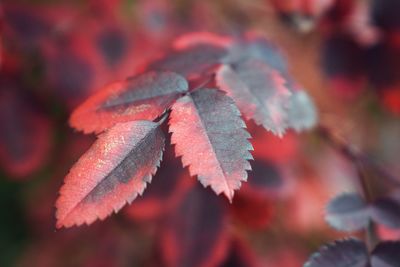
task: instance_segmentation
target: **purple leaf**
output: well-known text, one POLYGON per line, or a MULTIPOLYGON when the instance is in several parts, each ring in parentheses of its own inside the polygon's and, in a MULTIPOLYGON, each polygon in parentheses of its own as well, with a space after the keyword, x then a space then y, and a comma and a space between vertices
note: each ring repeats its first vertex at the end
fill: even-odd
POLYGON ((399 228, 400 226, 400 203, 394 199, 388 198, 377 199, 372 205, 371 208, 371 216, 374 221, 380 224, 387 226, 391 228, 399 228))
POLYGON ((321 248, 318 252, 313 254, 307 263, 305 263, 304 267, 368 267, 368 253, 367 248, 363 242, 359 240, 353 238, 334 242, 321 248))
POLYGON ((400 242, 385 242, 378 244, 374 250, 373 251, 371 257, 371 267, 400 267, 400 242))
POLYGON ((228 229, 227 210, 226 203, 208 189, 204 190, 200 185, 196 185, 193 189, 187 192, 177 208, 167 219, 161 234, 161 240, 162 254, 164 262, 162 266, 171 267, 192 267, 215 266, 222 262, 228 250, 229 234, 228 229))
POLYGON ((96 42, 97 48, 101 54, 108 66, 113 67, 117 66, 129 49, 128 45, 128 41, 126 37, 122 31, 117 28, 111 28, 103 30, 97 37, 96 42))
POLYGON ((171 142, 176 145, 175 150, 177 156, 182 156, 182 160, 183 166, 189 166, 190 175, 197 175, 200 182, 205 186, 210 186, 218 194, 223 192, 231 201, 235 190, 240 188, 242 181, 247 181, 247 172, 251 167, 248 160, 253 158, 249 151, 252 147, 248 140, 250 136, 243 121, 240 117, 240 112, 234 104, 233 100, 220 91, 213 89, 200 89, 188 95, 181 98, 173 105, 170 120, 170 132, 172 132, 171 142))
POLYGON ((83 131, 87 133, 92 132, 100 132, 110 127, 119 122, 125 122, 135 120, 153 120, 162 114, 180 95, 188 90, 188 82, 181 76, 171 72, 157 72, 153 71, 130 78, 122 82, 113 83, 101 91, 91 97, 79 107, 75 111, 71 116, 70 123, 73 127, 83 131))
POLYGON ((338 230, 347 231, 355 231, 360 230, 364 228, 368 225, 369 221, 369 209, 367 204, 359 194, 353 193, 347 193, 339 196, 335 198, 327 205, 325 218, 328 223, 333 227, 338 230))

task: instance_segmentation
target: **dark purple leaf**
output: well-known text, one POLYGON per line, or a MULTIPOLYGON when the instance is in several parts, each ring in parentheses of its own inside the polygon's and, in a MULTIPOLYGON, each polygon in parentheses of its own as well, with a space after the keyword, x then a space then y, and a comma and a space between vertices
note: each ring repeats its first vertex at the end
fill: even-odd
POLYGON ((336 241, 321 248, 318 252, 313 254, 307 263, 305 263, 304 267, 368 267, 368 253, 367 248, 363 242, 359 240, 355 239, 345 239, 347 240, 336 241))
POLYGON ((29 99, 18 92, 18 86, 1 78, 0 81, 2 87, 0 90, 0 123, 1 127, 0 134, 0 165, 10 175, 16 177, 22 177, 27 176, 38 170, 47 161, 52 145, 52 137, 51 124, 48 118, 38 111, 28 100, 29 99))
POLYGON ((371 267, 400 267, 400 242, 385 242, 378 244, 374 250, 372 251, 371 260, 371 267))
POLYGON ((235 239, 231 241, 231 243, 228 255, 223 264, 220 265, 220 267, 254 267, 259 266, 255 257, 249 245, 243 241, 239 239, 235 239))
POLYGON ((119 63, 127 52, 128 48, 128 41, 126 37, 121 30, 115 29, 107 29, 102 31, 97 38, 97 46, 100 51, 106 62, 109 66, 113 67, 119 63))
POLYGON ((272 190, 277 189, 283 186, 284 182, 281 174, 279 169, 273 162, 264 160, 255 160, 252 164, 252 170, 249 174, 249 180, 248 185, 254 188, 257 188, 261 190, 266 189, 272 190))
POLYGON ((371 208, 371 216, 374 221, 380 224, 382 224, 391 228, 399 228, 400 226, 400 203, 394 199, 388 198, 377 199, 372 205, 371 208))
POLYGON ((46 18, 40 15, 40 13, 35 10, 32 10, 32 8, 19 6, 5 5, 3 10, 4 16, 4 20, 6 27, 9 27, 19 40, 23 41, 30 44, 33 42, 38 41, 38 39, 50 33, 51 27, 50 21, 46 18))
POLYGON ((53 58, 49 59, 46 65, 46 69, 50 84, 58 96, 65 101, 69 100, 74 102, 78 101, 87 96, 91 85, 95 77, 95 70, 88 59, 77 53, 68 49, 65 49, 53 58))
POLYGON ((252 147, 248 140, 250 136, 243 121, 240 117, 240 112, 234 104, 232 99, 227 96, 222 92, 214 89, 200 89, 188 95, 181 98, 173 105, 170 120, 170 132, 172 132, 171 142, 176 145, 175 150, 177 156, 182 156, 182 160, 183 166, 189 166, 190 175, 197 175, 200 182, 205 186, 210 186, 217 194, 224 193, 231 201, 234 194, 234 190, 239 189, 241 185, 241 181, 247 181, 247 172, 251 167, 248 160, 253 158, 249 151, 252 147))
POLYGON ((355 193, 346 193, 337 197, 330 201, 326 208, 326 213, 325 217, 327 222, 336 229, 344 231, 355 231, 360 230, 364 228, 368 225, 369 221, 369 208, 367 204, 361 196, 355 193))
POLYGON ((175 212, 171 214, 167 220, 161 235, 161 241, 162 253, 165 264, 162 266, 173 267, 196 267, 215 266, 224 260, 228 247, 227 208, 224 201, 214 194, 208 189, 203 189, 198 183, 191 191, 187 192, 184 198, 180 203, 175 212))

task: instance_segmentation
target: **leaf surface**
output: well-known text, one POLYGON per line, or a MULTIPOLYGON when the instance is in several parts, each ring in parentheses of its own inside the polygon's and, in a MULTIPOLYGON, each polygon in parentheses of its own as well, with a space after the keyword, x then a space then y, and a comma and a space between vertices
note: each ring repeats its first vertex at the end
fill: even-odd
POLYGON ((227 53, 227 51, 224 47, 208 44, 198 44, 200 45, 191 46, 186 49, 177 50, 173 50, 169 52, 166 56, 150 64, 149 69, 152 70, 164 70, 173 71, 182 75, 188 78, 194 77, 201 76, 205 74, 211 70, 214 66, 219 65, 224 57, 227 53))
POLYGON ((204 189, 197 183, 193 189, 186 193, 184 197, 176 209, 167 219, 161 234, 161 252, 165 263, 161 266, 172 267, 208 267, 217 266, 224 258, 228 251, 229 241, 229 234, 227 226, 228 222, 227 217, 227 208, 226 203, 208 189, 204 189))
POLYGON ((379 199, 374 202, 371 207, 371 216, 374 221, 380 224, 387 226, 391 228, 400 228, 400 203, 397 201, 391 198, 388 197, 386 198, 379 199))
POLYGON ((385 242, 378 244, 374 250, 373 251, 371 257, 371 266, 374 267, 396 267, 400 266, 400 242, 385 242))
POLYGON ((241 181, 247 181, 247 172, 251 167, 248 160, 253 158, 249 151, 253 149, 247 138, 251 137, 245 129, 245 125, 243 121, 240 117, 240 112, 234 104, 232 99, 227 96, 222 92, 214 89, 201 89, 181 98, 173 105, 170 120, 170 132, 172 132, 171 143, 176 144, 175 151, 177 156, 182 156, 182 160, 183 166, 189 166, 189 171, 192 176, 197 175, 200 182, 205 186, 210 186, 217 194, 224 193, 231 201, 235 190, 240 188, 241 181))
POLYGON ((249 60, 237 64, 232 67, 225 65, 220 68, 217 73, 217 83, 221 89, 227 92, 235 101, 241 111, 247 119, 253 119, 258 125, 262 125, 265 129, 269 130, 276 134, 281 136, 285 131, 288 126, 288 110, 290 102, 291 92, 285 86, 285 81, 280 74, 261 61, 257 60, 249 60))
POLYGON ((314 127, 317 123, 318 117, 316 109, 314 103, 306 92, 302 90, 297 90, 292 93, 290 100, 289 109, 289 126, 294 129, 298 132, 314 127))
POLYGON ((361 196, 355 193, 347 193, 339 196, 330 201, 328 205, 327 204, 325 219, 330 225, 336 229, 344 231, 355 231, 360 230, 364 228, 368 225, 369 221, 369 208, 367 204, 361 196))
POLYGON ((317 253, 313 254, 309 260, 304 266, 305 267, 368 267, 368 254, 367 249, 365 245, 362 241, 355 239, 348 239, 346 240, 337 241, 321 248, 317 253))
POLYGON ((164 136, 157 123, 146 121, 134 121, 118 124, 101 135, 89 150, 83 155, 70 171, 61 190, 56 204, 57 210, 56 216, 57 220, 57 227, 69 227, 73 225, 89 224, 98 219, 103 219, 113 212, 117 212, 127 203, 131 203, 138 194, 142 194, 146 186, 146 183, 150 181, 160 163, 164 147, 164 136))
POLYGON ((14 178, 18 178, 26 177, 38 170, 45 164, 51 151, 52 143, 52 132, 50 120, 35 108, 23 95, 18 93, 17 86, 1 79, 0 82, 3 88, 0 91, 0 123, 1 127, 0 134, 0 162, 1 168, 14 178))
POLYGON ((91 97, 74 111, 70 120, 70 124, 75 128, 83 131, 87 133, 94 132, 100 132, 120 122, 125 122, 135 120, 153 120, 162 114, 180 95, 188 90, 188 83, 183 77, 175 73, 169 72, 152 71, 123 81, 114 83, 108 86, 91 97))

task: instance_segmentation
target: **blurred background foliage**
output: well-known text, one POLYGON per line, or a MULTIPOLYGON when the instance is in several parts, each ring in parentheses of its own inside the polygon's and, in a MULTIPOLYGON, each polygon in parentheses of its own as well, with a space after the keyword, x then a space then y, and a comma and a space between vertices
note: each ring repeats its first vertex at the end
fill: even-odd
MULTIPOLYGON (((279 46, 287 58, 292 74, 313 97, 319 109, 320 124, 329 129, 337 138, 362 151, 394 175, 399 174, 400 132, 400 15, 398 1, 281 0, 142 0, 58 1, 48 0, 28 1, 4 0, 1 5, 0 112, 0 251, 0 266, 275 266, 290 267, 300 266, 319 245, 341 235, 327 227, 323 218, 325 203, 339 192, 357 190, 355 167, 332 150, 313 132, 298 135, 290 132, 281 140, 253 125, 249 126, 253 139, 255 162, 249 180, 229 207, 212 195, 208 189, 198 189, 169 150, 160 173, 141 199, 105 221, 77 228, 55 231, 54 204, 58 189, 71 166, 96 138, 72 131, 68 126, 68 117, 71 111, 89 95, 108 83, 134 74, 149 60, 167 52, 171 42, 179 35, 195 31, 207 31, 235 36, 250 30, 258 32, 279 46), (204 213, 196 215, 200 223, 185 219, 185 200, 204 209, 204 213), (208 222, 211 226, 204 237, 212 246, 198 240, 196 235, 208 222), (186 237, 180 237, 179 222, 183 221, 186 237), (194 244, 191 249, 183 249, 185 244, 194 244), (196 251, 204 258, 192 257, 196 251), (188 192, 196 197, 186 199, 188 192), (207 209, 220 205, 217 211, 207 209)), ((387 191, 389 187, 378 176, 371 183, 375 194, 387 191)), ((397 239, 399 232, 381 228, 379 232, 385 239, 397 239)))

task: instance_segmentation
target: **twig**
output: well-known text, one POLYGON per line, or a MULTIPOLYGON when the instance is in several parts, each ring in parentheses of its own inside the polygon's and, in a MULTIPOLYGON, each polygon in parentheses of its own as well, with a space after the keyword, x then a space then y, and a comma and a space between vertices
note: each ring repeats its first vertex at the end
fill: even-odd
MULTIPOLYGON (((329 130, 323 127, 319 127, 316 131, 317 131, 318 135, 332 147, 342 155, 352 162, 355 166, 357 170, 360 188, 363 195, 367 203, 371 203, 373 200, 367 177, 367 174, 365 170, 365 166, 369 166, 379 173, 384 174, 385 179, 390 179, 391 182, 395 182, 399 185, 399 181, 393 177, 389 176, 386 172, 369 159, 367 156, 360 152, 355 151, 345 144, 335 139, 329 130)), ((374 222, 370 221, 367 226, 365 230, 365 239, 368 247, 371 251, 379 241, 379 238, 376 232, 375 226, 374 222)))

